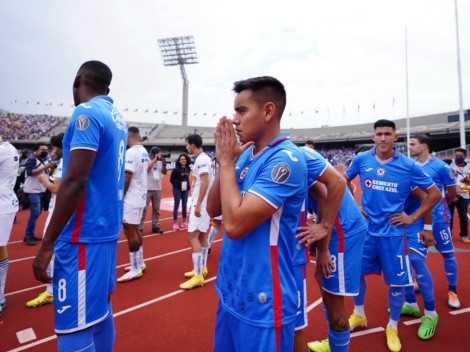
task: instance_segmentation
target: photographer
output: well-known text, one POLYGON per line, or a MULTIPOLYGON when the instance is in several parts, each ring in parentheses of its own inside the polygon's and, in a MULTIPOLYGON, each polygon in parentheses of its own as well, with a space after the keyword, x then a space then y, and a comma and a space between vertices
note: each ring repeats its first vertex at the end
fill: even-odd
POLYGON ((155 146, 150 149, 148 168, 147 171, 147 205, 144 209, 139 227, 139 230, 142 235, 144 224, 144 222, 147 210, 148 202, 151 202, 152 206, 152 233, 162 234, 164 232, 160 227, 159 219, 160 215, 160 207, 162 188, 162 177, 167 174, 166 160, 159 147, 155 146))
POLYGON ((460 224, 460 236, 463 243, 470 244, 470 240, 468 237, 468 217, 467 219, 468 208, 470 201, 470 196, 469 192, 462 189, 461 186, 470 186, 470 165, 465 161, 467 154, 466 150, 462 148, 456 148, 454 154, 454 159, 450 165, 453 172, 453 175, 456 181, 458 195, 454 202, 449 204, 451 216, 450 228, 452 233, 455 207, 459 216, 460 224))
POLYGON ((37 143, 33 148, 33 155, 25 162, 26 178, 24 184, 23 191, 28 194, 28 196, 30 203, 30 217, 29 217, 25 233, 24 240, 23 240, 26 244, 31 246, 36 244, 35 242, 42 239, 34 235, 37 220, 41 212, 44 195, 47 187, 39 182, 39 176, 42 174, 48 175, 51 168, 56 167, 55 163, 47 162, 48 150, 47 144, 43 143, 37 143))

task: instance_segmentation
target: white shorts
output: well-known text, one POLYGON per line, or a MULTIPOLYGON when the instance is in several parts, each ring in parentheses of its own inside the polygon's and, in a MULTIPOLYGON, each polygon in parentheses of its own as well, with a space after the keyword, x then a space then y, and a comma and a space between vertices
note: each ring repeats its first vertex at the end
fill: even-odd
POLYGON ((140 224, 144 208, 145 207, 137 208, 128 208, 124 206, 123 221, 123 223, 138 225, 140 224))
POLYGON ((201 215, 200 217, 196 217, 194 212, 195 210, 195 206, 191 205, 190 211, 189 222, 187 231, 190 232, 198 231, 203 233, 208 231, 210 224, 210 218, 206 210, 206 207, 204 206, 201 207, 201 215))
POLYGON ((0 214, 0 246, 6 246, 9 240, 16 212, 12 213, 2 214, 0 214))

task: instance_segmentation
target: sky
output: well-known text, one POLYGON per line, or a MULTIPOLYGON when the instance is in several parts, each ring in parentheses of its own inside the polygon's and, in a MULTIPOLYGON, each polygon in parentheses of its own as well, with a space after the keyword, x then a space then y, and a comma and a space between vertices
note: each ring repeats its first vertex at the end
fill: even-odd
MULTIPOLYGON (((281 128, 310 128, 371 122, 380 118, 397 119, 460 110, 455 1, 429 0, 402 0, 388 1, 366 0, 337 0, 333 1, 303 0, 278 1, 252 0, 224 1, 208 0, 140 1, 80 0, 72 1, 50 0, 0 0, 0 108, 13 112, 69 116, 73 110, 72 83, 79 66, 87 60, 99 60, 108 64, 113 72, 110 95, 126 120, 177 125, 182 123, 182 76, 178 66, 164 66, 157 39, 193 35, 199 63, 185 66, 188 79, 188 125, 193 126, 214 126, 222 115, 233 116, 233 82, 251 77, 267 75, 276 77, 284 84, 287 92, 287 105, 281 124, 281 128)), ((470 1, 458 0, 461 75, 463 108, 470 108, 470 1)))

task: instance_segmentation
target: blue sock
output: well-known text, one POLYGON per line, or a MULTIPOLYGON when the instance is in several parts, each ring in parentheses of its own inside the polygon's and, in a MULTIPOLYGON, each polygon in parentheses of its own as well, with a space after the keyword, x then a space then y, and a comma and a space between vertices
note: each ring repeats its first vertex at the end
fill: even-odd
POLYGON ((115 331, 114 320, 111 302, 109 304, 109 313, 107 317, 102 321, 94 326, 93 337, 95 347, 97 351, 111 352, 113 350, 115 338, 115 331))
POLYGON ((328 331, 328 336, 330 351, 333 352, 348 352, 349 348, 350 338, 350 331, 338 332, 337 332, 330 329, 328 331))
POLYGON ((401 314, 401 310, 405 300, 404 292, 404 288, 402 287, 390 286, 388 295, 390 310, 390 319, 398 322, 401 314))
MULTIPOLYGON (((410 257, 412 266, 415 271, 417 280, 424 303, 425 309, 429 311, 435 311, 434 290, 433 279, 431 274, 425 262, 425 258, 419 255, 411 255, 410 257)), ((408 294, 406 294, 406 302, 413 303, 408 300, 408 294)), ((415 292, 413 286, 409 287, 415 292)), ((406 287, 405 292, 408 292, 408 287, 406 287)))
POLYGON ((359 290, 359 294, 353 298, 354 300, 354 304, 358 306, 363 306, 365 301, 365 295, 367 286, 366 283, 364 276, 361 275, 360 279, 359 290))
MULTIPOLYGON (((406 286, 405 289, 405 301, 408 303, 416 303, 416 297, 415 293, 414 286, 406 286)), ((420 289, 421 291, 421 286, 420 289)))
POLYGON ((449 287, 452 287, 454 292, 455 292, 456 287, 457 283, 457 262, 455 256, 453 252, 450 252, 446 253, 441 253, 444 259, 444 268, 446 275, 449 287))

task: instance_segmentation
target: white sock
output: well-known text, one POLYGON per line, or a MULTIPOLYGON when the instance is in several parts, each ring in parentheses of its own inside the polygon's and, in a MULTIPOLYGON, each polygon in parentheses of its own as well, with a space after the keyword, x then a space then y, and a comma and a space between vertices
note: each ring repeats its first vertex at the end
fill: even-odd
POLYGON ((208 238, 208 248, 210 248, 215 239, 219 232, 219 228, 215 227, 217 226, 212 225, 209 231, 208 238))
POLYGON ((6 281, 7 274, 9 263, 9 262, 8 258, 4 258, 6 259, 0 261, 0 299, 3 299, 4 297, 4 293, 6 281))
POLYGON ((425 316, 429 316, 433 317, 437 316, 437 312, 435 310, 433 311, 424 310, 424 314, 425 316))
POLYGON ((362 317, 365 316, 364 309, 364 305, 356 306, 355 304, 354 309, 355 314, 362 317))
POLYGON ((138 256, 139 252, 137 251, 135 252, 130 252, 130 257, 131 271, 138 271, 140 270, 138 256))
POLYGON ((142 244, 139 248, 138 255, 139 262, 139 266, 140 268, 144 267, 145 263, 144 262, 143 250, 143 246, 142 244))
POLYGON ((192 254, 192 258, 194 267, 195 275, 202 275, 202 268, 203 256, 202 251, 198 251, 200 252, 193 252, 192 254))
POLYGON ((207 266, 207 260, 209 247, 202 247, 202 265, 203 267, 207 266))
POLYGON ((398 322, 391 319, 390 319, 388 324, 387 327, 391 327, 395 329, 395 330, 399 329, 397 328, 398 322))
POLYGON ((418 304, 417 303, 417 302, 410 303, 405 301, 406 304, 413 308, 419 308, 418 304))

